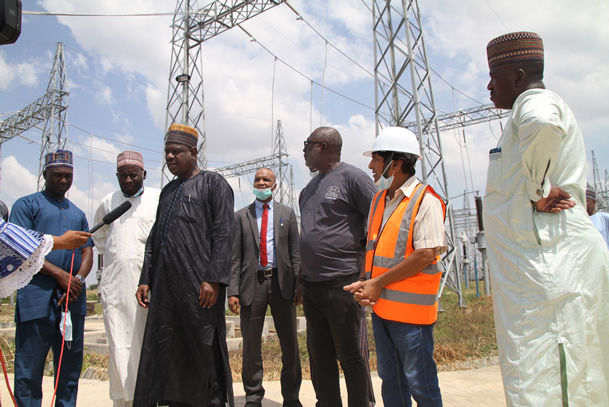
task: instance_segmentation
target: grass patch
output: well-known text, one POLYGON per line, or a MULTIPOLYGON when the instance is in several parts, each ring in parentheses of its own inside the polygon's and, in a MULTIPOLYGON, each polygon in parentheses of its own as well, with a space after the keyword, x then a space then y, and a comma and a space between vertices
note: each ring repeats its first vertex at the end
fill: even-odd
MULTIPOLYGON (((497 349, 493 316, 492 301, 490 297, 476 298, 475 290, 464 290, 464 296, 467 307, 462 309, 458 307, 458 299, 456 294, 446 289, 441 300, 445 312, 440 313, 434 330, 435 342, 435 350, 434 354, 439 370, 454 370, 463 367, 462 363, 474 360, 487 359, 497 355, 497 349)), ((265 381, 280 381, 281 364, 281 351, 278 339, 274 336, 262 341, 262 356, 265 381)), ((298 337, 303 379, 310 379, 309 359, 306 344, 306 333, 300 333, 298 337)), ((83 373, 90 367, 97 369, 108 369, 108 356, 85 354, 83 362, 83 373)), ((230 352, 229 358, 234 382, 241 382, 242 350, 230 352)), ((0 336, 0 344, 9 372, 13 372, 14 344, 0 336)), ((370 317, 367 320, 370 367, 372 371, 377 371, 376 350, 370 317)), ((0 321, 13 321, 14 308, 5 304, 0 307, 0 321)), ((52 352, 48 353, 46 374, 52 374, 52 352)), ((95 303, 95 314, 102 314, 101 304, 95 303)), ((297 309, 297 316, 304 316, 301 305, 297 309)), ((92 296, 88 289, 87 297, 92 296)))
POLYGON ((435 346, 434 357, 439 366, 446 369, 459 363, 475 359, 487 359, 497 355, 497 348, 492 303, 492 297, 484 297, 476 298, 475 290, 464 290, 463 294, 467 307, 462 309, 458 307, 458 297, 453 291, 445 292, 441 300, 445 311, 439 314, 434 332, 435 340, 435 346))
MULTIPOLYGON (((481 359, 487 359, 497 355, 497 350, 491 297, 476 298, 475 290, 464 290, 464 296, 467 307, 462 309, 458 307, 458 297, 454 292, 446 290, 441 299, 442 305, 445 311, 439 314, 437 322, 434 329, 435 345, 434 357, 438 365, 439 370, 454 370, 459 368, 461 363, 481 359)), ((278 339, 274 336, 262 342, 262 355, 264 376, 263 381, 279 381, 281 369, 281 351, 278 339)), ((306 334, 302 333, 298 336, 303 379, 310 379, 309 356, 306 347, 306 334)), ((377 371, 376 345, 375 344, 371 320, 369 316, 367 325, 370 367, 371 371, 377 371)), ((233 379, 236 383, 241 381, 242 361, 242 350, 230 352, 230 362, 233 379)), ((301 306, 297 310, 299 316, 303 315, 301 306)))

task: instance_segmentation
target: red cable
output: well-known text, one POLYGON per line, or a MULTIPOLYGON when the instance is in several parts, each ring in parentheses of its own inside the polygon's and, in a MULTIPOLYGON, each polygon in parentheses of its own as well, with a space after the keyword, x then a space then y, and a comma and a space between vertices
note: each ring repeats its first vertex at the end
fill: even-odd
POLYGON ((62 343, 59 362, 58 361, 58 366, 56 376, 56 381, 53 396, 51 402, 51 407, 53 407, 56 394, 57 390, 60 371, 64 348, 65 340, 65 330, 69 301, 70 288, 72 276, 74 257, 75 250, 73 248, 72 252, 72 256, 69 277, 68 287, 67 287, 65 303, 65 312, 66 316, 64 318, 63 330, 62 343))
MULTIPOLYGON (((65 332, 66 318, 64 318, 64 327, 63 332, 62 345, 58 367, 56 383, 55 385, 51 406, 53 406, 53 404, 57 389, 60 370, 65 340, 65 332)), ((0 347, 0 363, 1 363, 8 391, 15 406, 17 406, 8 378, 7 372, 2 352, 0 347)), ((66 314, 68 311, 68 307, 69 291, 72 278, 72 274, 74 257, 74 249, 72 255, 69 280, 66 295, 66 314)))
POLYGON ((4 374, 5 379, 7 386, 7 388, 15 406, 17 406, 16 400, 15 399, 11 388, 10 385, 6 368, 1 347, 0 349, 0 360, 4 374))

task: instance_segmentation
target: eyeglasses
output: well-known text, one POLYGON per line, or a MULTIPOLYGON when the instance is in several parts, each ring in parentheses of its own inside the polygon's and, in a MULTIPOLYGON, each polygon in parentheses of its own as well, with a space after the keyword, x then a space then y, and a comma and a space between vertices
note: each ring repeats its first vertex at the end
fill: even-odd
POLYGON ((317 141, 309 141, 305 140, 304 143, 304 149, 305 149, 311 144, 322 144, 325 142, 317 141))

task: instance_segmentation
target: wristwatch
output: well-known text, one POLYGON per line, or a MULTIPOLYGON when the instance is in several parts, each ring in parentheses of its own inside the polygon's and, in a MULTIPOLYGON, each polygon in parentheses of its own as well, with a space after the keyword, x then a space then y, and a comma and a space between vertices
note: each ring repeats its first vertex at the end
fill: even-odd
POLYGON ((75 275, 76 278, 83 284, 85 284, 85 277, 81 275, 75 275))

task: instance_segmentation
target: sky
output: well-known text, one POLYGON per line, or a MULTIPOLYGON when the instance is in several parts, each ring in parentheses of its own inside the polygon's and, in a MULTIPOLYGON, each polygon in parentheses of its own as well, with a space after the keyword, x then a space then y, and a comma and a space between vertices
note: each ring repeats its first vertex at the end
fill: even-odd
MULTIPOLYGON (((289 0, 290 5, 304 17, 304 22, 284 3, 242 24, 255 40, 237 27, 202 43, 207 158, 210 167, 219 167, 270 155, 276 120, 281 122, 298 193, 310 179, 302 157, 303 142, 316 126, 334 126, 343 136, 343 160, 369 172, 363 152, 371 147, 374 137, 374 92, 371 0, 289 0), (336 47, 359 64, 354 64, 335 49, 336 47), (312 81, 326 85, 326 91, 312 81)), ((23 15, 22 35, 15 44, 0 47, 0 119, 4 119, 45 94, 57 41, 64 44, 69 91, 68 146, 75 154, 75 180, 68 197, 87 214, 89 221, 103 196, 119 188, 115 176, 116 154, 129 148, 143 153, 148 173, 145 185, 159 187, 171 52, 172 16, 136 17, 79 17, 23 15)), ((537 31, 544 40, 546 64, 545 86, 562 96, 574 112, 584 135, 589 165, 589 183, 593 180, 590 152, 594 149, 601 177, 609 166, 607 143, 609 100, 609 3, 605 0, 574 1, 472 0, 452 1, 426 0, 419 3, 430 67, 437 73, 431 77, 437 111, 441 114, 489 103, 486 45, 492 38, 512 31, 537 31)), ((463 207, 464 190, 484 193, 489 149, 495 147, 503 124, 496 121, 441 133, 449 195, 456 209, 463 207)), ((0 198, 10 206, 20 197, 35 192, 42 130, 35 128, 1 146, 0 198)), ((25 11, 104 14, 173 13, 176 3, 165 0, 106 0, 102 2, 71 0, 26 0, 22 6, 25 11)), ((252 174, 229 181, 235 192, 236 210, 252 202, 252 174)))

